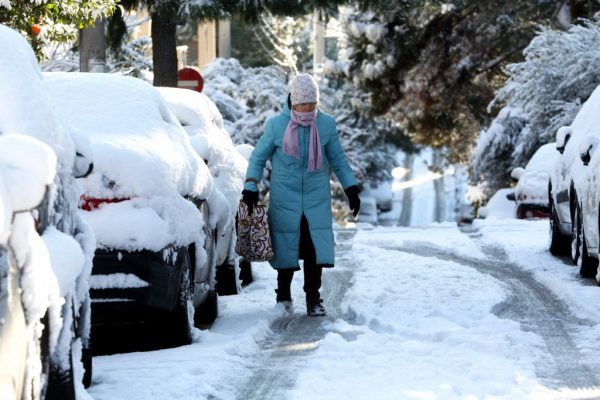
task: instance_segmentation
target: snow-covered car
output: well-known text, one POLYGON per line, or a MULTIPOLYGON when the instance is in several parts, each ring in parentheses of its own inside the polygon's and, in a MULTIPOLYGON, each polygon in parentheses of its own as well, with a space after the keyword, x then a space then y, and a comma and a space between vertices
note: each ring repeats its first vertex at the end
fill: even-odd
POLYGON ((77 210, 80 188, 73 175, 84 174, 90 170, 90 164, 82 155, 85 141, 78 137, 58 117, 47 92, 37 61, 29 43, 18 33, 0 24, 0 110, 0 246, 0 399, 75 399, 91 381, 90 303, 88 282, 95 243, 91 231, 81 218, 77 210))
POLYGON ((217 266, 216 275, 218 295, 238 294, 238 275, 243 285, 252 281, 251 264, 237 257, 234 250, 235 239, 235 217, 248 163, 246 158, 237 150, 223 124, 223 119, 215 104, 205 94, 187 89, 160 87, 159 90, 167 102, 170 109, 189 135, 192 145, 200 157, 205 160, 213 177, 215 189, 208 201, 211 212, 211 228, 217 230, 215 235, 217 244, 216 260, 217 266))
POLYGON ((60 105, 60 112, 69 123, 89 139, 93 155, 94 171, 81 180, 84 190, 80 203, 84 219, 91 225, 97 240, 91 279, 91 290, 93 317, 92 324, 100 329, 112 326, 118 327, 118 322, 142 321, 154 327, 152 332, 161 346, 175 346, 191 342, 191 330, 194 322, 209 322, 216 318, 217 308, 212 231, 206 227, 209 216, 205 205, 213 191, 213 181, 208 168, 191 146, 189 138, 156 89, 142 80, 111 74, 49 73, 45 76, 49 92, 60 105))
POLYGON ((556 133, 556 148, 560 154, 559 158, 551 172, 548 189, 550 206, 550 244, 549 249, 553 255, 566 255, 570 253, 573 263, 578 264, 582 243, 582 229, 581 214, 589 212, 582 209, 583 201, 587 196, 588 186, 585 175, 585 167, 581 158, 581 147, 586 152, 592 143, 600 137, 600 132, 597 128, 598 124, 598 109, 600 105, 600 87, 597 87, 581 108, 571 125, 562 127, 556 133))
POLYGON ((514 188, 504 188, 498 190, 495 194, 491 196, 486 205, 479 208, 477 212, 479 218, 497 218, 499 219, 516 218, 516 205, 514 199, 514 188))
POLYGON ((550 143, 540 147, 534 154, 527 164, 525 168, 520 167, 513 169, 511 176, 518 181, 515 190, 515 199, 517 206, 517 218, 546 218, 550 215, 549 211, 548 186, 549 176, 552 169, 558 158, 559 154, 556 150, 556 143, 550 143))
POLYGON ((599 263, 600 253, 600 213, 598 209, 600 206, 600 154, 596 151, 600 143, 600 138, 594 135, 588 135, 581 142, 579 148, 579 153, 584 170, 581 178, 576 180, 576 189, 579 194, 579 211, 576 215, 577 219, 577 231, 580 235, 576 243, 578 247, 579 258, 578 263, 582 277, 597 278, 597 271, 599 263))

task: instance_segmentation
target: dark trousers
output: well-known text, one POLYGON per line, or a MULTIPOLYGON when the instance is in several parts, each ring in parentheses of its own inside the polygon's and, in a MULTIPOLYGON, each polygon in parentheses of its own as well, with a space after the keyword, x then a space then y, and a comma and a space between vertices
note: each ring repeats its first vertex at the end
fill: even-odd
MULTIPOLYGON (((316 264, 316 254, 307 221, 303 214, 300 229, 300 240, 299 259, 304 259, 304 285, 303 287, 306 294, 307 301, 314 302, 318 302, 320 296, 319 292, 321 285, 322 267, 316 264)), ((278 269, 278 296, 278 300, 287 300, 291 299, 291 284, 295 270, 292 268, 288 269, 278 269)))

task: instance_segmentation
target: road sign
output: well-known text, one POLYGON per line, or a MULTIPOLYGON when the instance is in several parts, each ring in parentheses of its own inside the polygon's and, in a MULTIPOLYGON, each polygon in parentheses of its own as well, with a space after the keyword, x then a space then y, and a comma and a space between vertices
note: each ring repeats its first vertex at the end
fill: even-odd
POLYGON ((192 68, 184 68, 178 71, 178 79, 177 86, 180 88, 185 88, 197 91, 202 92, 204 84, 204 80, 198 71, 192 68))

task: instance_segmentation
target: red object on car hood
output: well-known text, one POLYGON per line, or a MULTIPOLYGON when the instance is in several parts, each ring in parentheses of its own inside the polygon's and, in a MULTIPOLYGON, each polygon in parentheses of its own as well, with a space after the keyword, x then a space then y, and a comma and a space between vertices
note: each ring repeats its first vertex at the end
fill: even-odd
POLYGON ((79 204, 79 208, 88 211, 92 211, 99 208, 102 204, 109 203, 115 203, 129 200, 129 198, 115 198, 103 199, 95 198, 84 195, 82 195, 79 204))

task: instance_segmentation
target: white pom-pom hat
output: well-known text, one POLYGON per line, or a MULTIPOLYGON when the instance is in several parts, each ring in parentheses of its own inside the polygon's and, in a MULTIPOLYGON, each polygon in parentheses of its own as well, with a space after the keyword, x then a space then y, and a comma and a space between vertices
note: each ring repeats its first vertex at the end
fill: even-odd
POLYGON ((299 74, 293 78, 289 85, 289 89, 292 107, 294 105, 308 103, 319 103, 319 91, 317 83, 311 75, 307 74, 299 74))

